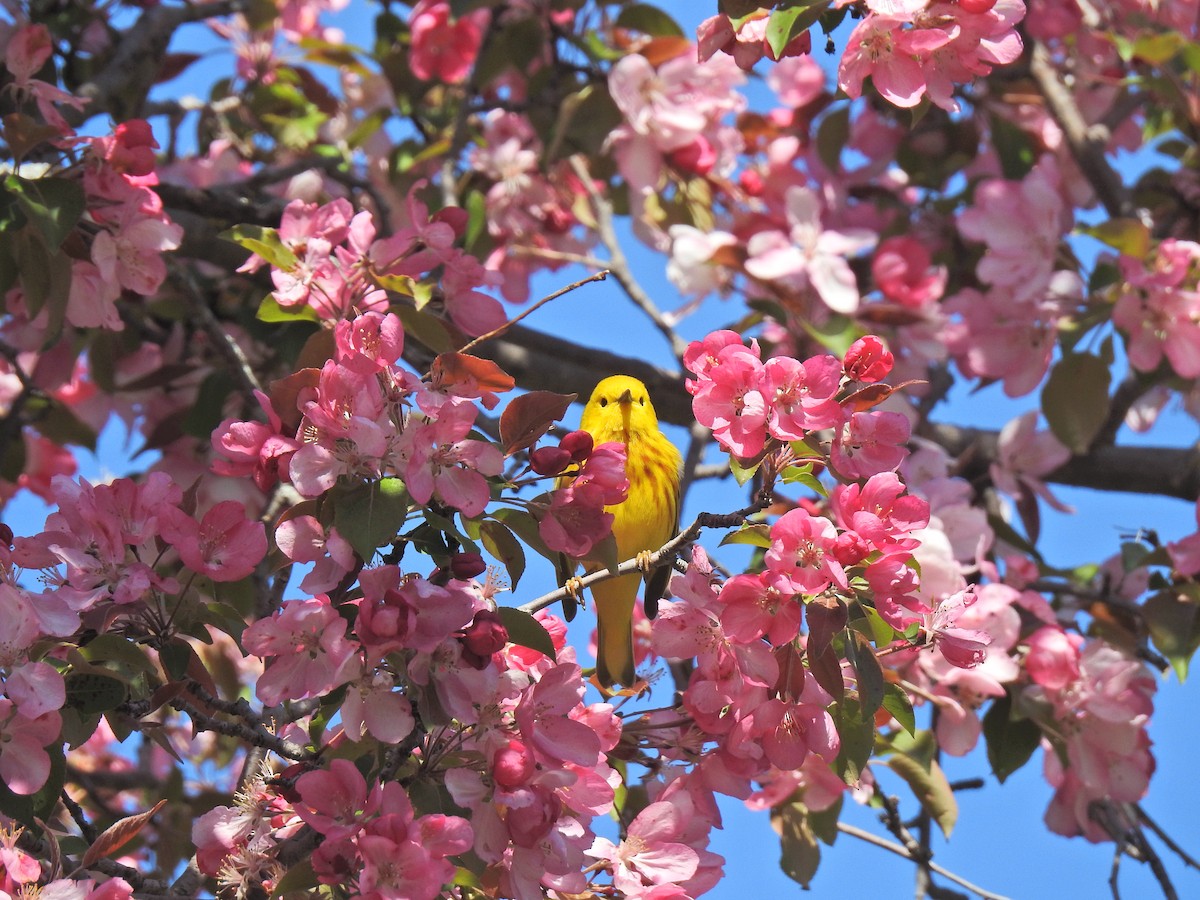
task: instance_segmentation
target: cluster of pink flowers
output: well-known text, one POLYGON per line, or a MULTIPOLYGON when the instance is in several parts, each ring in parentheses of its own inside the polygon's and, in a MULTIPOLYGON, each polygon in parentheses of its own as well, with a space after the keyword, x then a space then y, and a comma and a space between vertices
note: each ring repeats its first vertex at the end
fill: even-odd
POLYGON ((537 269, 557 270, 566 264, 566 260, 583 255, 594 237, 591 232, 580 235, 580 224, 572 207, 584 189, 566 161, 557 164, 548 175, 542 171, 544 148, 527 116, 512 111, 492 110, 482 122, 483 141, 468 154, 472 170, 492 182, 485 195, 488 233, 497 245, 485 261, 488 268, 501 273, 503 297, 512 302, 523 302, 529 298, 529 277, 537 269))
POLYGON ((565 436, 557 448, 543 447, 532 454, 531 462, 535 472, 542 475, 557 475, 566 471, 573 464, 578 466, 571 481, 552 493, 549 506, 539 524, 539 533, 549 548, 575 558, 585 557, 598 542, 610 533, 614 516, 604 508, 623 502, 627 495, 629 483, 626 473, 626 453, 624 445, 612 441, 595 446, 588 432, 573 432, 565 436))
POLYGON ((910 432, 908 419, 901 413, 859 408, 853 395, 845 396, 842 388, 855 381, 874 383, 891 371, 892 357, 877 337, 862 337, 848 352, 844 363, 831 355, 815 356, 803 362, 781 355, 763 362, 756 340, 747 347, 736 332, 718 331, 689 346, 683 364, 697 377, 687 383, 693 398, 693 411, 698 422, 710 428, 718 442, 737 458, 755 459, 767 448, 769 439, 778 442, 804 441, 816 433, 832 429, 830 466, 847 479, 860 479, 896 469, 903 459, 910 432))
POLYGON ((1051 831, 1068 836, 1082 835, 1093 842, 1111 840, 1130 825, 1125 805, 1136 803, 1145 796, 1155 764, 1146 727, 1152 714, 1156 680, 1144 664, 1111 644, 1097 640, 1088 641, 1048 624, 1029 637, 1025 668, 1034 683, 1024 690, 1024 702, 1051 722, 1053 738, 1044 738, 1046 780, 1056 789, 1045 819, 1051 831))
POLYGON ((914 107, 925 97, 952 113, 961 108, 954 96, 955 86, 969 83, 990 73, 995 66, 1011 63, 1021 55, 1022 41, 1014 28, 1026 15, 1023 0, 969 0, 965 2, 931 2, 927 0, 867 0, 868 13, 851 33, 839 67, 839 86, 852 98, 860 97, 864 80, 869 76, 881 97, 902 108, 914 107))
POLYGON ((1052 156, 1045 156, 1021 182, 991 178, 976 187, 974 205, 958 216, 958 231, 967 239, 984 243, 987 248, 975 270, 979 280, 989 286, 985 292, 968 287, 947 300, 944 310, 957 318, 946 325, 944 342, 966 376, 1002 380, 1005 393, 1013 397, 1027 394, 1040 383, 1049 367, 1061 318, 1078 304, 1082 296, 1082 284, 1077 273, 1055 269, 1060 242, 1071 225, 1070 210, 1063 201, 1060 178, 1052 156))
POLYGON ((1118 263, 1123 280, 1113 311, 1112 322, 1127 335, 1126 346, 1131 366, 1143 372, 1154 372, 1165 357, 1175 374, 1188 379, 1200 377, 1200 293, 1197 282, 1200 271, 1200 243, 1167 238, 1159 244, 1151 257, 1144 259, 1122 254, 1118 263))
MULTIPOLYGON (((410 223, 387 237, 378 238, 374 218, 368 210, 355 213, 348 200, 338 198, 322 205, 295 200, 286 206, 279 230, 267 230, 267 239, 273 243, 270 270, 275 289, 272 295, 282 308, 312 310, 319 318, 336 322, 351 315, 352 311, 386 312, 388 285, 411 291, 406 280, 417 279, 440 266, 442 297, 449 319, 469 334, 477 335, 498 327, 506 320, 500 302, 479 290, 499 279, 455 244, 466 226, 466 212, 450 207, 430 216, 427 207, 415 195, 423 185, 418 183, 409 194, 406 211, 410 223)), ((268 260, 255 252, 238 271, 253 272, 268 264, 268 260)))
POLYGON ((0 775, 15 793, 32 794, 44 784, 51 768, 46 750, 61 733, 60 711, 66 700, 64 680, 58 669, 44 661, 31 661, 30 653, 39 639, 69 637, 85 626, 104 633, 121 617, 157 608, 156 599, 180 592, 176 578, 162 575, 154 567, 163 560, 167 540, 188 570, 218 582, 246 578, 268 549, 262 524, 247 520, 242 504, 230 500, 214 505, 198 521, 178 486, 167 476, 156 472, 140 485, 126 478, 101 486, 57 476, 51 486, 58 509, 47 518, 45 532, 4 544, 0 602, 7 628, 0 643, 0 664, 7 671, 0 700, 3 738, 0 742, 0 775), (43 589, 38 593, 20 584, 22 570, 39 571, 43 589))

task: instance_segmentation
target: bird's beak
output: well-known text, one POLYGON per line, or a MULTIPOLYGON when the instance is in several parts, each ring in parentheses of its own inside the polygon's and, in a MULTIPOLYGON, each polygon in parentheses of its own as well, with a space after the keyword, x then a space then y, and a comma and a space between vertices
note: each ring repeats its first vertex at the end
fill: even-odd
POLYGON ((632 404, 633 398, 631 390, 627 389, 618 397, 617 402, 623 406, 628 406, 632 404))

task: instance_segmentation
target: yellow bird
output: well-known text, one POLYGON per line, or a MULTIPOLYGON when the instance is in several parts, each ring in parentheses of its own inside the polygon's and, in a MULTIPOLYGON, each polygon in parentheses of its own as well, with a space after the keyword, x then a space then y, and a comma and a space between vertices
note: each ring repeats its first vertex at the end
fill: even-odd
MULTIPOLYGON (((590 433, 596 443, 617 442, 626 445, 629 491, 625 502, 606 508, 614 517, 612 529, 620 562, 660 548, 675 534, 679 517, 681 455, 674 445, 663 435, 645 385, 640 380, 626 375, 614 375, 599 382, 582 412, 581 429, 590 433)), ((597 678, 606 690, 616 683, 630 686, 636 681, 632 637, 632 613, 642 579, 636 572, 596 584, 593 588, 598 627, 597 678)))

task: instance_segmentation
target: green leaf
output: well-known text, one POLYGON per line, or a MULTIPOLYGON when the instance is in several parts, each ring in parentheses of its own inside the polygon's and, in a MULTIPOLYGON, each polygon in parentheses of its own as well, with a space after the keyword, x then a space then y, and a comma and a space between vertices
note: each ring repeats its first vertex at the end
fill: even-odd
POLYGON ((497 610, 508 633, 509 639, 512 643, 538 651, 552 660, 557 658, 551 637, 543 625, 532 615, 514 607, 501 607, 497 610))
POLYGON ((779 59, 790 42, 808 30, 820 17, 829 4, 823 0, 808 0, 788 7, 773 10, 768 21, 765 38, 774 59, 779 59))
POLYGON ((116 676, 104 674, 100 671, 94 669, 89 671, 74 671, 67 674, 64 679, 66 690, 66 704, 83 714, 107 712, 121 705, 127 699, 128 691, 126 683, 116 676))
POLYGON ((1042 735, 1041 731, 1034 722, 1026 718, 1018 718, 1013 715, 1011 696, 1007 694, 994 700, 983 718, 982 727, 987 747, 987 756, 993 772, 1001 783, 1025 764, 1039 745, 1042 735))
POLYGON ((59 801, 65 780, 66 769, 65 756, 62 744, 57 742, 44 747, 50 759, 50 769, 46 783, 35 793, 28 795, 18 795, 0 780, 0 812, 40 832, 39 820, 45 821, 49 819, 59 801))
POLYGON ((321 322, 320 316, 307 304, 291 307, 282 307, 273 294, 268 294, 261 303, 255 317, 260 321, 268 323, 286 323, 300 321, 321 322))
POLYGON ((1113 218, 1094 226, 1084 226, 1079 228, 1080 232, 1095 238, 1123 254, 1143 260, 1150 253, 1151 239, 1149 228, 1139 220, 1131 218, 1113 218))
POLYGON ((235 243, 256 254, 277 269, 290 270, 297 266, 299 261, 291 249, 283 244, 276 229, 244 224, 235 226, 221 233, 219 237, 235 243))
POLYGON ((1041 395, 1042 408, 1051 432, 1074 454, 1085 454, 1108 417, 1110 375, 1109 368, 1097 357, 1086 354, 1070 354, 1055 364, 1041 395))
POLYGON ((486 551, 503 564, 511 582, 511 588, 515 589, 525 569, 526 560, 523 548, 511 530, 500 522, 489 519, 480 523, 479 530, 480 539, 486 551))
POLYGON ((885 687, 882 705, 910 736, 915 734, 915 715, 913 707, 908 695, 898 684, 888 683, 885 687))
POLYGON ((85 209, 85 198, 82 185, 77 181, 60 178, 25 179, 10 175, 7 185, 16 195, 21 208, 31 223, 39 229, 50 249, 58 249, 77 224, 85 209))
POLYGON ((801 803, 792 802, 771 809, 771 824, 780 837, 781 853, 780 865, 786 875, 807 889, 819 866, 821 855, 820 848, 809 821, 807 808, 801 803))
POLYGON ((764 523, 757 524, 747 524, 736 530, 726 534, 720 542, 720 546, 732 544, 747 545, 763 548, 771 547, 770 526, 764 523))
POLYGON ((903 753, 894 753, 884 760, 885 764, 905 780, 924 809, 938 825, 945 837, 949 838, 956 823, 958 812, 956 799, 942 768, 932 759, 927 767, 915 758, 903 753))
POLYGON ((734 456, 730 454, 730 468, 739 486, 743 486, 748 483, 758 469, 761 464, 761 459, 750 463, 745 463, 734 456))
POLYGON ((317 888, 319 884, 310 856, 288 866, 286 873, 280 878, 270 896, 270 900, 275 900, 293 895, 307 894, 313 889, 317 888))
POLYGON ((851 630, 853 641, 847 645, 850 658, 856 670, 858 691, 863 714, 872 717, 884 700, 884 681, 882 669, 874 652, 874 648, 865 635, 856 630, 851 630))
POLYGON ((872 716, 865 716, 857 699, 848 695, 830 708, 841 742, 838 758, 834 764, 835 770, 848 785, 855 786, 859 781, 863 770, 869 761, 874 748, 874 721, 872 716))
POLYGON ((406 335, 412 337, 435 353, 449 352, 455 349, 455 344, 445 324, 434 315, 419 310, 402 303, 392 304, 391 310, 397 314, 403 324, 406 335))
POLYGON ((799 484, 806 486, 819 496, 824 497, 828 496, 828 491, 826 487, 813 472, 813 463, 806 463, 800 466, 789 466, 780 473, 780 479, 786 485, 799 484))
POLYGON ((334 508, 334 525, 364 561, 370 561, 377 548, 389 545, 399 532, 409 511, 410 499, 400 478, 384 478, 375 482, 347 485, 340 483, 331 490, 329 500, 334 508))
POLYGON ((673 18, 659 7, 647 4, 635 3, 622 9, 616 20, 616 27, 637 31, 652 36, 668 36, 681 37, 685 36, 684 31, 673 18))
POLYGON ((1182 591, 1159 591, 1148 598, 1142 609, 1154 645, 1170 663, 1181 683, 1186 680, 1191 658, 1200 646, 1200 607, 1195 596, 1190 596, 1182 591))
POLYGON ((822 120, 817 130, 817 149, 821 159, 832 173, 839 171, 841 163, 841 154, 849 137, 849 106, 841 106, 828 113, 822 120))

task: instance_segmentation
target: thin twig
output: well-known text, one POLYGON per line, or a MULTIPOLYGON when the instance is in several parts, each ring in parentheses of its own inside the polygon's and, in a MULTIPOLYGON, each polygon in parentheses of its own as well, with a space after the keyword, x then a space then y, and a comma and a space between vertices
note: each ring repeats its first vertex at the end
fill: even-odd
POLYGON ((470 341, 461 348, 459 352, 465 353, 482 343, 507 331, 510 327, 548 303, 591 282, 603 281, 612 273, 607 269, 598 272, 570 284, 546 296, 518 315, 497 328, 470 341))
POLYGON ((1189 867, 1200 870, 1200 863, 1173 840, 1146 812, 1140 804, 1134 804, 1134 808, 1141 822, 1147 827, 1174 853, 1189 867))
MULTIPOLYGON (((729 528, 742 524, 748 516, 763 509, 766 505, 765 500, 730 514, 701 513, 689 527, 649 555, 646 567, 653 568, 669 558, 675 557, 685 547, 696 540, 703 528, 729 528)), ((626 574, 642 571, 642 567, 638 559, 629 559, 612 569, 602 569, 572 581, 575 592, 585 587, 626 574)), ((518 607, 522 612, 533 613, 573 595, 573 590, 563 587, 518 607)))
POLYGON ((570 158, 571 167, 582 183, 590 198, 596 214, 596 228, 601 241, 609 252, 610 258, 607 265, 626 294, 650 319, 667 340, 675 357, 681 362, 688 345, 665 319, 656 305, 634 277, 614 228, 612 206, 597 190, 582 158, 577 154, 570 158))
MULTIPOLYGON (((906 859, 913 859, 903 846, 880 837, 870 832, 844 822, 838 822, 837 827, 839 831, 891 852, 906 859)), ((987 900, 1011 900, 1004 895, 993 892, 974 884, 933 862, 928 862, 929 867, 932 871, 987 900)))

